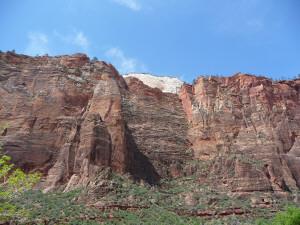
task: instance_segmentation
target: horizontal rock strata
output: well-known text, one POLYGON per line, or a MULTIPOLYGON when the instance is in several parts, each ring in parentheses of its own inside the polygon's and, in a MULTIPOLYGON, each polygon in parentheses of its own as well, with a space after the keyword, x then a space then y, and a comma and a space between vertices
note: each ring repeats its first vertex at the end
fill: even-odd
POLYGON ((17 166, 26 172, 42 172, 45 178, 46 191, 54 190, 57 186, 67 183, 66 191, 82 186, 92 185, 96 192, 102 193, 101 185, 92 182, 90 178, 106 169, 123 174, 127 173, 143 185, 145 181, 151 184, 160 184, 160 178, 173 179, 186 177, 202 184, 212 186, 218 192, 239 192, 246 195, 254 191, 275 192, 279 195, 287 191, 300 190, 300 79, 274 82, 266 78, 251 75, 237 74, 231 77, 199 77, 194 85, 183 85, 178 94, 165 92, 162 88, 152 88, 136 77, 128 76, 124 79, 113 66, 104 62, 93 62, 84 54, 50 57, 46 56, 31 57, 10 52, 0 53, 0 124, 9 124, 0 138, 3 148, 17 166))
POLYGON ((300 140, 300 103, 299 99, 300 79, 289 81, 273 82, 267 78, 250 75, 236 74, 231 77, 199 77, 194 86, 186 85, 181 89, 179 96, 182 101, 185 113, 190 123, 190 128, 188 132, 188 137, 192 145, 196 159, 210 161, 211 173, 232 191, 285 191, 299 188, 300 150, 299 146, 300 140))

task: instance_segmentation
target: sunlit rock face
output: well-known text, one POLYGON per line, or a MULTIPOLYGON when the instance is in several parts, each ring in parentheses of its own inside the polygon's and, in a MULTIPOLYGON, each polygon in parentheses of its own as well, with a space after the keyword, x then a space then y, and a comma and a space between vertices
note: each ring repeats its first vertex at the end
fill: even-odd
POLYGON ((300 104, 299 100, 300 80, 273 82, 267 78, 241 74, 240 73, 230 77, 199 77, 194 86, 188 85, 182 88, 179 94, 185 113, 190 125, 188 137, 194 151, 194 157, 198 159, 211 160, 211 173, 219 176, 219 183, 226 185, 230 191, 282 191, 300 188, 300 150, 299 146, 300 140, 300 104))
POLYGON ((49 57, 31 57, 10 52, 4 53, 0 52, 0 124, 9 123, 8 127, 0 138, 3 148, 17 166, 26 172, 42 172, 45 178, 43 184, 47 191, 53 190, 59 185, 68 183, 66 191, 91 183, 90 178, 104 170, 111 170, 117 173, 129 173, 138 181, 159 184, 161 178, 172 179, 191 176, 198 181, 224 192, 237 192, 250 193, 255 191, 276 192, 299 190, 300 182, 300 79, 274 82, 266 78, 251 75, 237 74, 231 77, 199 77, 194 86, 185 84, 177 78, 159 77, 146 74, 133 74, 121 76, 113 66, 104 62, 92 62, 85 54, 49 57), (200 162, 204 162, 205 166, 200 166, 200 162))
POLYGON ((124 80, 112 66, 102 62, 91 62, 85 54, 77 54, 69 56, 45 57, 29 57, 8 52, 0 54, 0 123, 9 123, 8 127, 1 140, 3 147, 12 158, 13 162, 19 167, 27 172, 41 171, 46 178, 45 185, 49 188, 68 182, 74 174, 79 179, 72 179, 72 182, 84 182, 88 178, 104 168, 110 168, 117 173, 125 173, 127 165, 127 153, 125 137, 125 127, 121 111, 122 96, 121 91, 125 86, 124 80))
POLYGON ((143 82, 143 83, 152 88, 157 88, 163 92, 166 93, 175 93, 177 94, 179 90, 182 86, 184 82, 179 79, 176 77, 160 76, 156 76, 149 74, 129 73, 131 74, 125 75, 123 75, 124 78, 133 77, 137 78, 143 82))

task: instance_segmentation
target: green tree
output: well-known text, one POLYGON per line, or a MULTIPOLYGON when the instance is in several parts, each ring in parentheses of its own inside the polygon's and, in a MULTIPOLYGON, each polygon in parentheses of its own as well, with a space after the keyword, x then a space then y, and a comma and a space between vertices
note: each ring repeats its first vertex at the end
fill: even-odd
POLYGON ((196 79, 193 79, 193 83, 191 84, 195 85, 196 83, 196 79))
POLYGON ((96 62, 97 60, 98 62, 98 58, 96 56, 94 57, 93 57, 92 61, 96 62))
POLYGON ((76 68, 75 72, 79 74, 82 74, 82 70, 78 67, 79 68, 76 68))
POLYGON ((299 209, 295 207, 288 207, 287 205, 286 210, 286 212, 279 212, 277 213, 273 224, 276 225, 299 225, 300 223, 300 209, 299 209))
MULTIPOLYGON (((10 202, 14 199, 21 197, 24 192, 32 188, 32 185, 40 180, 42 174, 36 173, 27 175, 19 169, 13 170, 14 164, 10 164, 11 157, 8 156, 2 153, 2 149, 0 146, 0 221, 6 221, 11 219, 18 218, 26 216, 26 211, 23 209, 19 209, 10 202)), ((2 126, 0 129, 0 133, 1 135, 7 126, 2 126)))

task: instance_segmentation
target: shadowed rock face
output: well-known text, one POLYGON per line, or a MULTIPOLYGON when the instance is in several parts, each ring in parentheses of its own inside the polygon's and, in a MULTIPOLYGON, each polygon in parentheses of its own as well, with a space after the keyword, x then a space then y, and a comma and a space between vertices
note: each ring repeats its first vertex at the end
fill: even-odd
POLYGON ((225 78, 209 77, 199 77, 194 86, 185 85, 178 94, 164 93, 156 88, 150 88, 137 78, 129 77, 124 80, 112 65, 101 62, 91 62, 85 54, 50 57, 30 57, 9 52, 0 54, 0 124, 9 123, 9 126, 0 138, 3 148, 18 166, 26 172, 41 171, 46 178, 44 185, 49 190, 61 184, 68 183, 66 191, 89 183, 91 177, 104 169, 110 169, 118 173, 131 173, 135 179, 148 181, 153 184, 159 183, 160 178, 179 178, 185 176, 195 175, 200 182, 208 183, 221 190, 236 192, 271 191, 281 191, 299 189, 300 185, 300 80, 273 82, 266 78, 240 74, 225 78), (206 162, 205 172, 200 170, 198 165, 189 163, 196 160, 206 162))
POLYGON ((88 56, 81 54, 77 54, 69 56, 47 57, 30 57, 9 53, 1 54, 0 71, 0 123, 9 123, 5 136, 0 137, 4 148, 18 166, 27 172, 42 171, 46 177, 46 187, 53 187, 62 183, 66 183, 75 173, 80 179, 74 179, 81 182, 101 169, 110 167, 115 172, 124 173, 127 165, 127 154, 125 138, 125 128, 123 118, 121 114, 121 91, 124 87, 124 81, 113 67, 103 62, 90 62, 88 56))
POLYGON ((188 132, 188 136, 194 150, 195 158, 211 160, 211 173, 217 175, 221 175, 220 183, 224 184, 232 191, 265 191, 272 190, 279 191, 299 188, 300 178, 299 174, 300 164, 300 106, 299 97, 300 79, 289 81, 283 81, 275 83, 263 77, 257 77, 250 75, 237 74, 231 77, 199 77, 194 87, 187 85, 181 89, 179 96, 183 103, 183 107, 191 127, 188 132))
POLYGON ((129 163, 129 169, 137 178, 141 178, 147 180, 151 183, 157 182, 159 177, 180 177, 185 175, 181 171, 174 169, 178 163, 181 163, 186 160, 192 158, 192 153, 188 151, 189 143, 187 137, 188 125, 182 109, 182 105, 177 95, 175 94, 161 92, 158 88, 150 88, 141 81, 133 77, 129 77, 125 79, 129 90, 124 92, 123 98, 122 109, 123 117, 127 126, 127 145, 131 155, 129 163))

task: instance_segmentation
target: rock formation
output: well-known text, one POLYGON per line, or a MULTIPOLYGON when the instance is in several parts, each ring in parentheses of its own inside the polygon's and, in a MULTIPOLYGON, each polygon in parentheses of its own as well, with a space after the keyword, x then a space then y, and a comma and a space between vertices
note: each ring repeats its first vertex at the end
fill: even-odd
POLYGON ((238 73, 231 77, 199 77, 194 86, 186 85, 180 90, 179 97, 183 102, 183 107, 190 124, 190 128, 188 132, 188 137, 192 145, 196 159, 211 160, 211 174, 220 175, 220 183, 226 185, 230 191, 284 191, 299 188, 300 177, 299 173, 300 157, 300 102, 299 98, 300 79, 289 81, 274 82, 264 77, 259 77, 238 73))
POLYGON ((176 165, 192 157, 192 153, 188 148, 190 145, 187 138, 188 124, 183 112, 182 105, 176 94, 166 93, 161 92, 158 88, 151 88, 136 78, 130 77, 125 79, 129 89, 124 92, 122 108, 123 117, 126 123, 127 129, 126 138, 129 151, 130 149, 131 160, 129 164, 129 169, 133 174, 137 174, 141 178, 153 182, 158 181, 158 177, 178 177, 183 176, 182 171, 176 170, 176 165))
POLYGON ((149 74, 144 82, 142 76, 120 76, 113 66, 104 62, 92 62, 85 54, 77 54, 69 56, 42 57, 31 57, 10 52, 0 52, 0 124, 9 123, 8 127, 0 138, 6 153, 11 156, 14 163, 26 172, 41 171, 46 179, 44 184, 48 191, 62 184, 68 183, 66 191, 81 185, 88 185, 91 177, 107 168, 121 174, 130 173, 135 180, 158 185, 161 178, 173 179, 188 176, 195 176, 199 182, 212 184, 217 190, 228 192, 250 193, 254 191, 277 192, 300 190, 300 79, 285 81, 273 82, 267 78, 250 75, 236 74, 231 77, 199 77, 195 85, 184 85, 176 95, 176 90, 183 82, 164 83, 162 87, 156 82, 162 78, 155 78, 153 83, 149 74))
POLYGON ((144 74, 146 73, 141 74, 137 73, 131 73, 126 75, 121 75, 125 78, 133 77, 137 78, 143 82, 143 83, 152 88, 157 88, 163 92, 166 93, 173 93, 177 94, 184 83, 184 82, 177 78, 178 77, 160 76, 156 76, 149 74, 144 74))
POLYGON ((5 149, 19 167, 27 172, 39 171, 43 173, 46 178, 46 187, 51 188, 69 181, 83 182, 90 176, 96 173, 103 168, 109 167, 115 172, 124 173, 127 165, 127 154, 125 136, 125 127, 121 111, 121 89, 125 88, 125 83, 123 79, 113 67, 103 62, 91 62, 87 56, 82 54, 77 54, 69 56, 47 57, 29 57, 8 52, 1 55, 0 69, 1 73, 0 102, 0 123, 10 124, 1 140, 5 149), (80 179, 70 179, 73 175, 78 176, 80 179))

